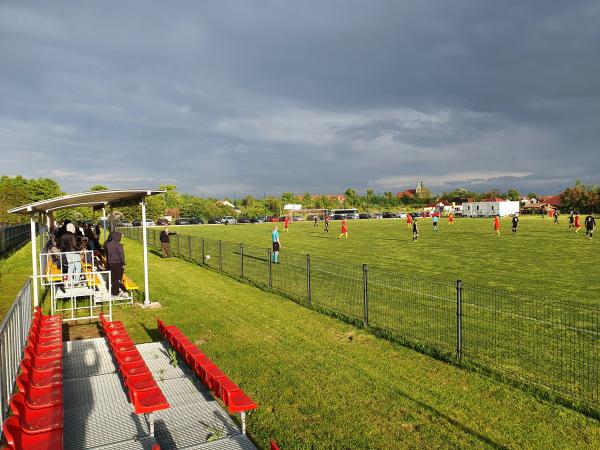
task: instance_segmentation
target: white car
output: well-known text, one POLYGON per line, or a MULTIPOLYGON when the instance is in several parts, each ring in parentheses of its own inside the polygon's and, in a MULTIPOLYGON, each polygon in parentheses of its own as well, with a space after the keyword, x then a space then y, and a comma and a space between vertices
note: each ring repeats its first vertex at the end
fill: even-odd
POLYGON ((146 219, 146 226, 155 226, 155 222, 154 221, 150 219, 146 219))
POLYGON ((224 224, 235 224, 237 223, 237 219, 235 217, 231 216, 226 216, 221 219, 221 223, 224 224))

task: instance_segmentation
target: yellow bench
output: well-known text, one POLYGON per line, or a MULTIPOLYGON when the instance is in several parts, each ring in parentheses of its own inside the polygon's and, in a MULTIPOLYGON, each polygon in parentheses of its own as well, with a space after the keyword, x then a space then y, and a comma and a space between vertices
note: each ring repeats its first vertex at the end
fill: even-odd
POLYGON ((139 285, 132 280, 128 275, 124 274, 121 281, 123 286, 124 286, 127 291, 131 291, 138 290, 139 292, 139 285))

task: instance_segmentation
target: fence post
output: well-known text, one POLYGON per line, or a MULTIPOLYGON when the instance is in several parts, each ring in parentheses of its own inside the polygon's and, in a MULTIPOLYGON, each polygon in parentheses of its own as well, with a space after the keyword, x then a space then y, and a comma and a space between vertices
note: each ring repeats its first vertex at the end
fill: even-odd
POLYGON ((202 264, 205 264, 206 259, 205 252, 205 241, 204 237, 202 237, 201 244, 202 260, 202 264))
POLYGON ((268 252, 268 287, 271 288, 272 288, 272 250, 269 249, 268 252))
POLYGON ((218 241, 219 247, 219 270, 222 271, 222 241, 220 240, 218 241))
POLYGON ((364 313, 363 320, 365 328, 368 327, 369 323, 368 299, 368 264, 363 264, 363 301, 364 313))
POLYGON ((181 235, 177 234, 177 254, 178 252, 177 256, 180 257, 181 257, 180 246, 180 236, 181 235))
POLYGON ((240 243, 240 273, 242 279, 244 276, 244 250, 243 243, 240 243))
POLYGON ((456 284, 457 304, 456 312, 457 326, 457 357, 460 363, 462 360, 462 351, 463 353, 462 344, 462 284, 461 280, 457 280, 456 284))
POLYGON ((188 254, 189 260, 192 260, 192 251, 191 240, 191 236, 188 235, 188 254))
POLYGON ((306 261, 307 281, 307 303, 310 308, 311 305, 311 261, 310 256, 311 255, 307 254, 306 261))

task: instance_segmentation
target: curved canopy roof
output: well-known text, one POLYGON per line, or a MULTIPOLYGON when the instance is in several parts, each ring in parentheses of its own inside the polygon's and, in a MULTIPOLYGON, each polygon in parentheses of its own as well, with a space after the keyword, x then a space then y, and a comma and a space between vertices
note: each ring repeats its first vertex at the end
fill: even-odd
POLYGON ((48 212, 62 209, 80 207, 103 207, 109 204, 113 206, 132 206, 142 201, 145 197, 166 192, 162 190, 132 189, 124 189, 122 190, 109 190, 71 194, 44 200, 10 209, 8 212, 18 214, 29 214, 37 212, 48 212))

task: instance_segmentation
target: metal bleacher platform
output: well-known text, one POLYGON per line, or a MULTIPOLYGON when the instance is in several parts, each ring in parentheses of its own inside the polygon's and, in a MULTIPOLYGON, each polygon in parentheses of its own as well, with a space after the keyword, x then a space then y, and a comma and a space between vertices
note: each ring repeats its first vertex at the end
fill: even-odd
POLYGON ((96 449, 151 449, 157 442, 161 449, 204 449, 209 450, 256 449, 252 443, 223 409, 208 390, 196 377, 190 368, 178 357, 177 367, 173 366, 167 350, 169 344, 161 342, 142 344, 136 346, 169 404, 169 408, 154 413, 154 437, 148 434, 149 429, 143 415, 135 414, 105 339, 98 338, 63 342, 64 431, 64 448, 69 450, 96 449))

